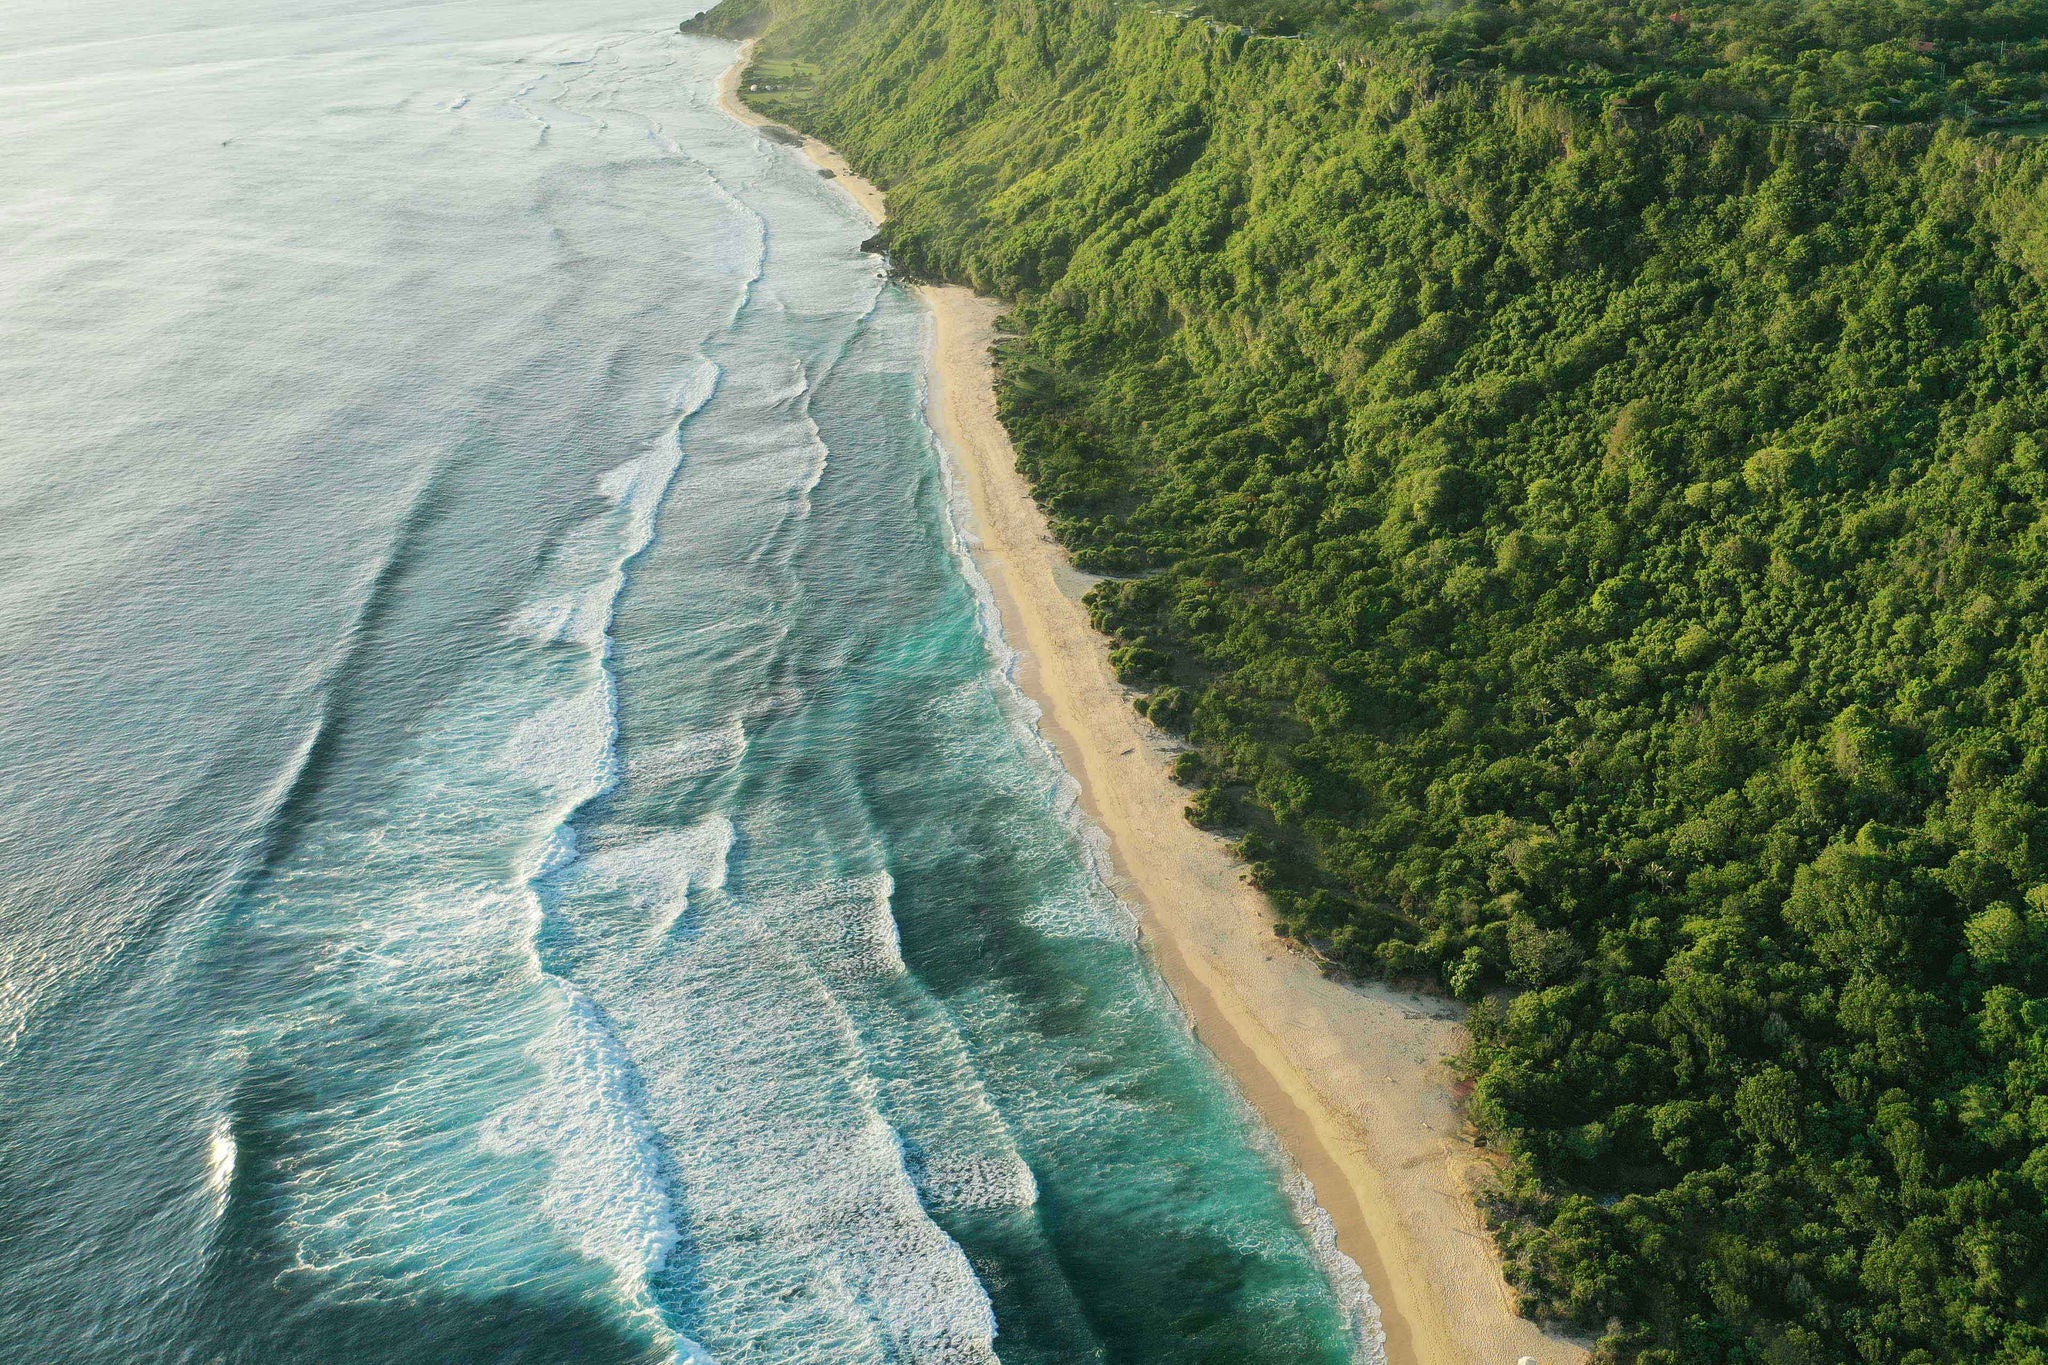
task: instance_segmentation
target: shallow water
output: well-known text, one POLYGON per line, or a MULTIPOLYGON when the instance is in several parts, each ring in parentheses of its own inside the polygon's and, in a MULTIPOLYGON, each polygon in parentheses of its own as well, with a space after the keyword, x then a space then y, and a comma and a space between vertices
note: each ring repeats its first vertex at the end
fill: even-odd
POLYGON ((1374 1354, 1361 1285, 1318 1247, 1265 1143, 1150 974, 1022 698, 954 530, 918 387, 923 317, 857 248, 871 225, 805 163, 717 112, 710 93, 731 46, 674 34, 674 15, 630 5, 308 3, 287 19, 254 0, 152 6, 0 4, 0 242, 0 1250, 0 1358, 29 1361, 1340 1361, 1374 1354))

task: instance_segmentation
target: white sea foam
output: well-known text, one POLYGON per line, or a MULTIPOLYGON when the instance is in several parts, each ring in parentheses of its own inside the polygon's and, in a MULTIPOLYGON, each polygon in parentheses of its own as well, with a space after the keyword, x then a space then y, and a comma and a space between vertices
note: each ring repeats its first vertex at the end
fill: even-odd
POLYGON ((724 815, 715 815, 685 828, 666 832, 638 842, 608 848, 585 858, 562 878, 562 890, 572 894, 593 889, 621 892, 647 918, 649 938, 660 939, 671 933, 689 911, 692 894, 723 889, 727 875, 727 858, 734 840, 734 827, 724 815))
POLYGON ((575 987, 564 984, 565 1004, 555 1028, 536 1049, 547 1078, 542 1085, 493 1117, 481 1136, 487 1150, 503 1153, 543 1150, 553 1159, 545 1208, 553 1221, 576 1236, 584 1254, 613 1268, 629 1296, 643 1293, 647 1277, 660 1269, 679 1237, 658 1152, 658 1136, 642 1114, 630 1060, 591 1000, 575 987))
POLYGON ((507 764, 555 797, 580 803, 608 787, 614 776, 615 697, 610 673, 599 673, 579 691, 551 703, 515 728, 505 749, 507 764))
POLYGON ((870 1024, 899 1016, 901 967, 885 874, 851 878, 788 894, 765 887, 751 909, 719 896, 732 846, 731 826, 714 816, 689 828, 598 848, 557 877, 555 911, 578 935, 578 980, 607 1005, 644 1068, 633 1100, 666 1140, 679 1190, 687 1193, 701 1330, 715 1337, 805 1342, 816 1357, 846 1362, 989 1365, 993 1358, 994 1312, 965 1255, 926 1213, 937 1202, 1017 1203, 1021 1168, 997 1115, 983 1103, 975 1141, 926 1142, 913 1160, 878 1106, 882 1094, 866 1049, 882 1045, 890 1068, 944 1093, 940 1109, 952 1104, 961 1045, 937 1017, 901 1020, 887 1036, 871 1035, 847 1010, 856 1003, 870 1024), (643 938, 609 931, 622 901, 660 919, 707 895, 712 920, 650 953, 643 938))
POLYGON ((711 1276, 710 1311, 735 1314, 732 1330, 783 1316, 830 1358, 938 1365, 985 1365, 993 1360, 994 1312, 963 1251, 929 1219, 893 1128, 876 1112, 856 1030, 832 994, 770 935, 748 934, 713 951, 688 978, 697 986, 685 1015, 662 1011, 660 1028, 682 1065, 664 1068, 661 1087, 662 1124, 675 1142, 691 1197, 698 1252, 711 1276))
POLYGON ((632 755, 627 766, 630 777, 636 783, 660 786, 689 781, 727 771, 737 765, 745 753, 747 745, 746 727, 743 718, 735 717, 721 726, 686 733, 652 750, 632 755))
POLYGON ((610 468, 599 478, 597 491, 612 507, 570 531, 552 557, 549 575, 563 586, 514 613, 507 625, 512 634, 544 642, 569 643, 599 654, 605 651, 616 601, 624 585, 627 565, 650 544, 660 504, 681 463, 681 428, 715 394, 721 371, 708 359, 698 359, 676 380, 670 398, 673 416, 669 431, 654 448, 610 468))
MULTIPOLYGON (((676 1242, 679 1213, 657 1130, 671 1141, 713 1307, 749 1314, 728 1326, 748 1335, 779 1314, 793 1315, 790 1339, 813 1340, 838 1359, 972 1365, 993 1361, 994 1311, 962 1250, 933 1223, 926 1209, 1025 1207, 1037 1198, 1036 1183, 991 1105, 943 1008, 916 991, 900 999, 906 977, 887 874, 876 873, 761 902, 726 924, 743 932, 694 952, 676 930, 725 887, 735 832, 721 815, 651 837, 610 841, 579 856, 566 817, 616 778, 616 704, 608 663, 611 616, 631 560, 652 538, 654 517, 681 456, 675 443, 608 470, 597 490, 612 506, 563 539, 549 567, 557 586, 512 622, 526 638, 586 648, 596 665, 591 680, 515 728, 506 759, 554 798, 565 819, 524 870, 575 935, 578 985, 556 982, 566 1005, 538 1053, 546 1084, 495 1119, 485 1141, 496 1151, 544 1151, 552 1158, 544 1212, 652 1310, 652 1282, 676 1242), (890 1092, 919 1123, 912 1152, 885 1118, 866 1048, 879 1046, 904 1076, 946 1076, 944 1104, 890 1092), (589 910, 624 899, 644 930, 620 936, 589 910), (660 1063, 637 1073, 612 1019, 641 1056, 660 1063), (650 957, 649 937, 670 945, 650 957)), ((745 724, 737 720, 677 739, 635 765, 633 776, 672 781, 726 769, 745 753, 745 724)), ((814 460, 793 491, 802 500, 822 475, 823 445, 812 432, 814 460)), ((767 704, 796 705, 795 692, 767 704)))
POLYGON ((829 882, 800 892, 776 894, 752 911, 758 923, 779 941, 797 944, 849 1021, 849 1037, 865 1059, 880 1060, 893 1078, 875 1086, 877 1100, 907 1124, 905 1166, 926 1209, 1026 1208, 1038 1199, 1036 1179, 1016 1147, 1006 1122, 990 1101, 950 1012, 907 973, 892 904, 895 880, 886 872, 829 882))
POLYGON ((936 1155, 921 1155, 911 1170, 922 1200, 929 1207, 982 1210, 1029 1207, 1037 1202, 1038 1187, 1031 1169, 1014 1150, 993 1155, 969 1152, 942 1151, 936 1155))
MULTIPOLYGON (((722 885, 732 827, 707 823, 653 848, 577 861, 571 817, 580 806, 612 786, 618 771, 616 686, 609 664, 611 621, 631 563, 651 542, 660 505, 682 461, 680 429, 715 391, 719 369, 702 359, 676 384, 673 425, 657 448, 606 471, 597 490, 613 507, 571 532, 550 567, 565 588, 515 615, 512 629, 532 639, 578 644, 597 663, 593 679, 516 727, 505 749, 506 761, 557 800, 558 822, 526 871, 535 945, 546 914, 536 886, 544 877, 571 884, 579 877, 633 881, 665 933, 687 909, 690 890, 722 885)), ((558 1023, 541 1048, 546 1084, 497 1116, 483 1141, 494 1150, 543 1150, 552 1158, 544 1213, 577 1239, 585 1254, 614 1267, 623 1291, 658 1317, 651 1284, 680 1235, 657 1141, 630 1058, 596 1003, 576 985, 543 971, 564 1001, 558 1023)), ((678 1361, 709 1361, 699 1347, 677 1335, 678 1361)))
POLYGON ((824 1206, 825 1219, 852 1218, 865 1225, 866 1243, 853 1255, 841 1254, 838 1265, 857 1297, 866 1305, 902 1360, 921 1362, 992 1362, 996 1323, 986 1293, 960 1248, 933 1225, 917 1200, 895 1131, 875 1115, 851 1144, 869 1156, 858 1165, 893 1176, 842 1202, 833 1199, 824 1206))
POLYGON ((575 863, 579 848, 579 841, 573 826, 562 824, 552 829, 546 839, 518 866, 517 875, 521 884, 529 886, 575 863))
POLYGON ((208 1185, 213 1198, 215 1218, 219 1218, 226 1210, 236 1170, 238 1151, 230 1117, 223 1113, 216 1120, 208 1136, 208 1185))
POLYGON ((1360 1365, 1387 1365, 1386 1334, 1379 1310, 1361 1267, 1338 1247, 1335 1224, 1329 1213, 1317 1201, 1313 1186, 1300 1171, 1287 1164, 1284 1187, 1297 1219, 1308 1235, 1319 1264, 1333 1290, 1353 1338, 1355 1361, 1360 1365))
POLYGON ((755 910, 762 921, 787 934, 799 935, 812 962, 837 980, 905 974, 899 931, 889 903, 895 886, 888 872, 868 876, 831 882, 808 890, 776 897, 772 905, 755 910))
POLYGON ((794 491, 798 519, 807 519, 811 513, 813 496, 829 467, 831 455, 830 449, 812 413, 811 402, 817 386, 832 372, 829 365, 816 379, 812 378, 799 362, 801 381, 800 412, 810 459, 800 476, 794 491))
POLYGON ((798 519, 807 519, 811 514, 813 497, 830 465, 831 450, 813 414, 813 401, 818 391, 837 371, 854 342, 863 332, 879 306, 886 282, 878 277, 862 312, 840 341, 832 355, 814 377, 800 361, 797 403, 811 457, 809 465, 802 473, 795 491, 798 519))
POLYGON ((541 642, 573 644, 590 650, 601 646, 609 621, 612 594, 605 585, 584 592, 546 599, 524 608, 513 616, 509 629, 515 634, 541 642))
POLYGON ((650 455, 639 459, 626 461, 607 472, 599 481, 599 492, 616 505, 623 505, 632 500, 636 489, 646 487, 651 474, 658 468, 654 456, 650 455))

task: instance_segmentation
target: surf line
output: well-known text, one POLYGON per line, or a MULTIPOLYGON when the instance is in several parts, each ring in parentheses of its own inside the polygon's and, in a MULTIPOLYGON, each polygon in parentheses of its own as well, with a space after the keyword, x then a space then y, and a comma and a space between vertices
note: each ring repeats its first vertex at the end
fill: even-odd
POLYGON ((494 1116, 485 1134, 485 1145, 502 1152, 542 1147, 553 1158, 543 1212, 578 1240, 584 1253, 611 1266, 626 1297, 673 1342, 675 1365, 713 1365, 712 1357, 671 1323, 652 1286, 680 1239, 673 1188, 632 1059, 599 1005, 576 982, 548 969, 542 944, 551 916, 551 884, 578 861, 576 821, 581 812, 617 785, 621 772, 613 623, 634 563, 653 544, 661 505, 682 465, 682 431, 714 395, 722 372, 701 354, 676 390, 668 429, 654 449, 605 473, 598 489, 613 505, 580 529, 608 540, 602 560, 571 561, 577 569, 602 568, 597 580, 529 606, 510 622, 511 631, 546 646, 568 644, 585 652, 585 686, 552 703, 516 729, 508 749, 513 766, 553 796, 545 836, 517 870, 530 965, 557 1002, 558 1020, 536 1049, 547 1078, 536 1090, 494 1116))

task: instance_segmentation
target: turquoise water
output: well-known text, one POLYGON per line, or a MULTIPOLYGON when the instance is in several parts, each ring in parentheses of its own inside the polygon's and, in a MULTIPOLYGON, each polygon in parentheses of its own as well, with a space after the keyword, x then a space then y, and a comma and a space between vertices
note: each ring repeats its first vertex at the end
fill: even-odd
POLYGON ((0 1256, 0 1360, 48 1362, 1334 1362, 1375 1355, 1363 1285, 1317 1246, 1283 1172, 1150 973, 1023 699, 956 536, 918 385, 924 318, 857 247, 872 225, 803 162, 718 113, 710 93, 731 46, 674 34, 674 14, 606 3, 37 5, 0 0, 0 240, 0 1256))

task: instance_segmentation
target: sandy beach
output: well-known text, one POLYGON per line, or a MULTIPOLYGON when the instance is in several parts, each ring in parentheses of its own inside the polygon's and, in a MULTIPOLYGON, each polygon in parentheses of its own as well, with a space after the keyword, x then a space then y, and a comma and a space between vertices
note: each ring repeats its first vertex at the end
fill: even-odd
POLYGON ((718 85, 718 102, 721 109, 740 121, 754 127, 777 130, 784 136, 796 140, 791 143, 821 171, 829 171, 834 181, 880 226, 887 218, 885 197, 878 188, 854 172, 838 151, 820 140, 798 132, 749 108, 740 99, 739 84, 756 42, 750 39, 742 43, 734 62, 722 75, 718 85))
MULTIPOLYGON (((1189 794, 1167 775, 1176 746, 1135 712, 1108 664, 1108 642, 1091 629, 1081 598, 1091 580, 1072 567, 1030 495, 995 407, 991 350, 1002 305, 959 287, 925 287, 918 290, 934 318, 927 373, 930 419, 969 504, 974 557, 994 592, 1006 636, 1017 652, 1018 684, 1042 707, 1041 727, 1081 786, 1083 807, 1108 835, 1119 892, 1139 911, 1151 955, 1199 1033, 1308 1179, 1336 1227, 1339 1247, 1362 1267, 1379 1308, 1394 1365, 1509 1365, 1526 1356, 1548 1365, 1576 1365, 1588 1352, 1519 1318, 1469 1191, 1486 1170, 1485 1157, 1465 1140, 1446 1061, 1465 1041, 1455 1008, 1443 1001, 1335 981, 1273 934, 1269 909, 1223 841, 1188 824, 1183 813, 1189 794)), ((806 137, 802 148, 880 222, 883 196, 828 146, 806 137)), ((722 105, 747 123, 768 123, 737 100, 745 49, 720 86, 722 105)))

